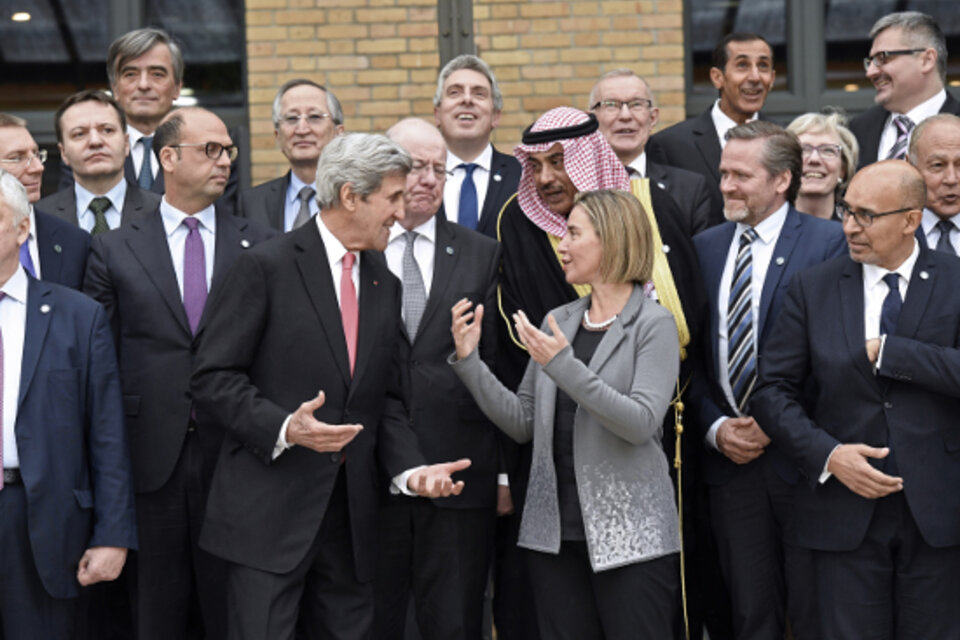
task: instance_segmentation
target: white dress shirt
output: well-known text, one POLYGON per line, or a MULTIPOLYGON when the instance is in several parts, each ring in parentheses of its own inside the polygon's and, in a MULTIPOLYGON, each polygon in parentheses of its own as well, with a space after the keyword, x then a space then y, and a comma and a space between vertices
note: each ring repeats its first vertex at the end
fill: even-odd
MULTIPOLYGON (((444 187, 444 197, 443 197, 445 216, 448 221, 459 222, 459 206, 461 187, 466 175, 465 169, 456 167, 465 162, 448 150, 446 164, 446 169, 453 175, 448 175, 444 187)), ((479 224, 489 184, 491 169, 493 148, 489 143, 484 150, 472 163, 479 165, 473 170, 472 177, 476 189, 477 199, 477 219, 479 224)))
MULTIPOLYGON (((752 258, 752 313, 754 344, 756 349, 760 334, 759 322, 761 299, 766 274, 787 215, 788 206, 785 202, 780 208, 754 227, 759 237, 751 244, 752 258)), ((728 403, 736 410, 737 405, 729 382, 728 365, 728 336, 727 315, 731 281, 736 262, 741 235, 749 226, 738 222, 731 242, 720 283, 718 295, 718 308, 712 311, 718 314, 718 360, 716 374, 728 403)), ((715 421, 710 427, 706 436, 706 442, 716 450, 716 433, 721 423, 732 416, 723 416, 715 421)))
MULTIPOLYGON (((97 195, 90 192, 75 181, 74 185, 78 225, 87 232, 91 232, 95 224, 95 214, 89 207, 90 203, 97 195)), ((119 227, 121 222, 121 213, 124 203, 127 190, 127 183, 126 179, 121 179, 113 188, 103 195, 110 200, 111 205, 104 213, 108 225, 111 230, 119 227)))
MULTIPOLYGON (((435 255, 436 235, 436 218, 431 216, 428 220, 413 230, 418 234, 414 242, 414 257, 420 271, 425 290, 425 294, 428 298, 431 288, 435 255)), ((403 278, 403 256, 407 242, 405 236, 407 230, 399 224, 394 224, 391 229, 390 238, 385 254, 388 266, 392 273, 402 282, 403 278)))
MULTIPOLYGON (((307 184, 301 180, 291 171, 284 202, 284 212, 283 227, 284 231, 290 231, 300 211, 300 204, 299 193, 306 185, 316 190, 315 184, 307 184)), ((308 201, 310 215, 312 216, 317 214, 320 209, 315 196, 308 201)))
MULTIPOLYGON (((136 177, 139 177, 141 167, 143 163, 144 150, 145 146, 139 142, 145 135, 132 126, 127 124, 127 133, 129 137, 130 156, 133 164, 136 183, 136 177)), ((157 157, 151 149, 151 170, 155 180, 158 173, 160 164, 157 157)))
MULTIPOLYGON (((947 92, 943 89, 926 101, 920 104, 905 114, 916 126, 925 119, 938 113, 947 99, 947 92)), ((877 160, 885 159, 895 144, 899 136, 899 130, 894 122, 894 117, 902 114, 890 113, 882 131, 878 147, 877 160)))
MULTIPOLYGON (((189 230, 182 222, 188 215, 169 204, 164 196, 161 201, 160 208, 161 219, 166 233, 168 245, 181 296, 183 296, 183 269, 185 245, 189 230)), ((214 204, 191 216, 199 221, 198 229, 204 246, 205 272, 207 288, 209 292, 212 280, 216 239, 216 218, 214 204)))
POLYGON ((27 286, 28 282, 25 270, 20 266, 8 280, 0 287, 0 291, 6 294, 0 302, 0 326, 2 330, 3 358, 3 410, 2 414, 3 468, 19 468, 19 459, 15 432, 19 395, 20 379, 26 319, 27 286))
MULTIPOLYGON (((711 111, 712 120, 720 142, 721 149, 724 149, 726 144, 726 131, 740 125, 720 109, 720 100, 717 99, 711 111)), ((758 113, 755 113, 748 121, 749 122, 758 119, 758 113)))
POLYGON ((639 173, 639 177, 647 178, 647 158, 644 150, 640 155, 628 164, 628 170, 633 169, 639 173))
POLYGON ((42 279, 41 265, 39 260, 36 219, 34 207, 30 204, 30 212, 29 216, 30 224, 30 228, 27 241, 28 245, 28 249, 35 271, 35 278, 42 279))
MULTIPOLYGON (((929 248, 934 251, 940 239, 941 232, 937 225, 941 219, 937 215, 930 210, 925 208, 923 211, 921 226, 929 248)), ((960 214, 949 217, 949 219, 957 229, 950 234, 950 241, 957 255, 960 256, 960 225, 960 214)))

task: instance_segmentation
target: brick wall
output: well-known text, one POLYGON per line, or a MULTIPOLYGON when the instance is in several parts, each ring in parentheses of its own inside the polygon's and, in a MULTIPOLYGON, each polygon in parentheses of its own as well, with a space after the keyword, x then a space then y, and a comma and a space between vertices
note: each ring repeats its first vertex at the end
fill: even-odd
MULTIPOLYGON (((348 131, 382 131, 405 115, 432 118, 432 101, 439 64, 436 0, 246 0, 252 178, 254 185, 280 175, 288 168, 274 141, 270 110, 275 90, 290 77, 307 77, 331 87, 343 103, 348 131)), ((613 68, 628 67, 647 78, 657 98, 663 127, 684 118, 682 0, 590 1, 561 2, 537 0, 473 0, 476 52, 493 67, 505 98, 500 126, 494 133, 494 143, 506 151, 518 141, 522 130, 546 109, 567 104, 585 109, 588 93, 597 77, 613 68)))

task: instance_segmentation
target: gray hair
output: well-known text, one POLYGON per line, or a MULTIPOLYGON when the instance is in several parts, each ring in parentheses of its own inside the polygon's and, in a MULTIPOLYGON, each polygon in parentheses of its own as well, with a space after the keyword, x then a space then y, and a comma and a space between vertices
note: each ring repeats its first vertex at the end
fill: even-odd
POLYGON ((883 31, 890 28, 898 28, 902 31, 904 38, 912 48, 932 48, 937 54, 937 67, 941 82, 946 82, 947 51, 945 37, 941 29, 933 17, 923 13, 914 11, 887 14, 876 21, 870 31, 869 36, 872 41, 883 31))
POLYGON ((283 95, 292 88, 305 85, 314 87, 324 92, 326 99, 326 107, 335 126, 344 124, 344 116, 341 104, 334 94, 325 86, 305 78, 297 78, 288 81, 281 86, 273 101, 272 110, 272 119, 275 129, 279 126, 281 103, 283 95))
POLYGON ((608 79, 623 77, 634 77, 639 79, 646 88, 650 97, 651 107, 655 106, 655 100, 654 95, 647 81, 633 71, 627 68, 618 68, 608 72, 601 76, 599 80, 594 85, 589 93, 587 110, 592 110, 596 100, 597 89, 602 82, 608 79))
POLYGON ((30 206, 27 191, 20 181, 7 171, 0 169, 0 196, 5 203, 11 208, 13 215, 13 225, 17 225, 30 215, 30 206))
POLYGON ((336 137, 325 146, 319 157, 316 174, 316 199, 321 209, 328 209, 340 205, 340 191, 344 185, 350 184, 354 192, 364 198, 380 188, 383 177, 392 174, 401 174, 405 176, 412 169, 412 160, 409 154, 399 145, 381 134, 351 133, 336 137))
POLYGON ((171 55, 173 77, 176 84, 180 85, 183 79, 184 69, 184 62, 182 52, 180 48, 167 32, 157 28, 149 27, 128 32, 113 41, 108 49, 107 60, 107 68, 108 80, 111 86, 116 84, 118 71, 129 61, 138 58, 158 44, 163 44, 167 46, 171 55))
POLYGON ((802 151, 800 142, 795 134, 772 122, 760 120, 754 120, 745 124, 737 126, 728 130, 725 137, 727 141, 734 140, 748 140, 761 139, 765 140, 761 163, 771 177, 775 176, 785 171, 791 171, 791 180, 786 195, 787 202, 793 203, 799 190, 802 177, 802 151))
POLYGON ((438 77, 436 91, 433 101, 435 108, 441 104, 444 84, 451 74, 458 70, 467 69, 475 71, 485 76, 491 87, 491 96, 495 111, 500 112, 503 107, 503 98, 492 69, 480 58, 471 54, 463 54, 454 58, 443 67, 438 77))
POLYGON ((847 119, 845 114, 841 109, 829 107, 822 112, 808 112, 797 117, 787 126, 787 130, 799 136, 805 133, 826 133, 835 135, 840 140, 841 154, 841 162, 843 173, 841 180, 837 187, 838 191, 844 189, 856 171, 859 155, 859 147, 856 137, 847 126, 847 119))
POLYGON ((939 113, 922 120, 914 129, 910 139, 908 151, 908 157, 911 164, 918 167, 919 163, 918 150, 919 142, 924 136, 925 129, 932 125, 939 123, 947 125, 952 125, 960 130, 960 117, 950 113, 939 113))

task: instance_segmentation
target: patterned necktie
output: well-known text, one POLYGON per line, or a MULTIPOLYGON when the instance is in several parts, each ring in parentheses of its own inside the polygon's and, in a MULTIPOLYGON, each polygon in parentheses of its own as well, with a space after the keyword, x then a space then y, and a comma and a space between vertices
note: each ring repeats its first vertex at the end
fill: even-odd
POLYGON ((95 236, 110 230, 109 226, 105 217, 105 213, 111 206, 111 202, 107 197, 101 196, 97 196, 91 201, 88 208, 94 213, 94 224, 90 234, 95 236))
POLYGON ((352 271, 356 258, 353 253, 347 252, 342 259, 341 285, 340 292, 340 302, 342 322, 348 353, 351 376, 354 371, 356 359, 358 334, 358 305, 357 294, 352 277, 352 271))
POLYGON ((138 185, 145 190, 150 190, 154 182, 154 178, 152 168, 152 142, 153 136, 143 136, 140 141, 143 146, 143 159, 140 174, 138 178, 138 185))
MULTIPOLYGON (((4 381, 3 376, 3 356, 4 358, 2 335, 2 330, 0 330, 0 490, 3 489, 3 471, 4 467, 3 460, 3 386, 4 381)), ((0 303, 6 294, 0 291, 0 303)))
POLYGON ((32 276, 36 278, 36 272, 32 258, 29 249, 29 241, 30 237, 28 235, 28 238, 20 247, 19 253, 20 261, 25 270, 32 276))
POLYGON ((897 323, 902 306, 902 300, 899 288, 899 274, 890 272, 882 278, 889 288, 888 293, 883 302, 881 312, 880 331, 881 335, 891 335, 895 334, 897 323))
POLYGON ((894 118, 894 123, 898 132, 898 136, 894 145, 888 154, 887 159, 905 159, 910 134, 915 125, 907 116, 899 115, 894 118))
POLYGON ((316 192, 311 186, 304 186, 297 195, 300 202, 300 206, 299 211, 292 225, 292 229, 299 228, 309 220, 311 216, 310 207, 310 201, 316 192))
POLYGON ((402 264, 403 273, 402 290, 404 321, 411 343, 415 338, 420 322, 426 306, 426 294, 422 275, 414 254, 414 246, 418 234, 414 231, 407 231, 404 235, 406 242, 402 264))
POLYGON ((743 413, 757 377, 752 301, 752 254, 751 245, 759 236, 752 227, 743 231, 740 237, 728 303, 727 319, 728 327, 728 372, 731 389, 738 409, 743 413))
POLYGON ((940 231, 940 236, 936 246, 936 250, 942 252, 952 255, 956 255, 955 249, 950 239, 950 232, 954 230, 955 226, 953 222, 949 220, 939 220, 936 226, 940 231))
POLYGON ((188 216, 182 222, 189 230, 185 243, 183 265, 183 302, 191 332, 195 334, 204 308, 208 293, 206 281, 206 271, 204 245, 198 228, 199 220, 188 216))
POLYGON ((461 186, 458 213, 458 223, 463 226, 475 230, 478 223, 478 201, 476 187, 473 181, 472 174, 478 165, 473 163, 464 163, 457 166, 465 170, 465 174, 461 186))

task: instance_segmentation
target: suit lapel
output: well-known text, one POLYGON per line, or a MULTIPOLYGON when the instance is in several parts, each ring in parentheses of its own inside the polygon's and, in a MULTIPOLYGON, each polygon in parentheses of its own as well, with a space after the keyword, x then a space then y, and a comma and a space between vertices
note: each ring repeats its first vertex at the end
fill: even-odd
POLYGON ((20 383, 17 406, 20 407, 33 379, 42 349, 50 324, 51 312, 57 312, 52 307, 51 294, 49 286, 29 276, 28 278, 26 320, 20 378, 20 383))
POLYGON ((626 327, 633 323, 641 308, 643 292, 641 287, 635 286, 632 293, 620 315, 619 321, 614 322, 603 337, 589 363, 589 368, 593 371, 598 372, 612 355, 616 352, 620 345, 627 336, 626 327))
POLYGON ((711 347, 714 363, 719 363, 719 303, 721 279, 730 247, 736 228, 736 224, 732 222, 727 222, 717 240, 704 247, 704 253, 702 263, 706 290, 708 297, 708 306, 711 347))
POLYGON ((74 187, 72 186, 68 189, 64 189, 60 194, 56 201, 56 205, 58 210, 58 217, 70 222, 75 225, 79 226, 79 224, 76 207, 76 195, 74 187))
MULTIPOLYGON (((382 252, 362 251, 360 261, 360 285, 358 293, 358 303, 359 319, 356 362, 351 387, 351 393, 369 367, 373 346, 377 341, 377 331, 388 324, 381 321, 382 315, 397 311, 389 305, 385 305, 379 293, 382 280, 391 276, 382 252)), ((399 315, 394 321, 400 322, 399 315)))
POLYGON ((140 262, 146 276, 156 288, 171 312, 187 334, 192 336, 184 308, 171 256, 166 234, 158 208, 150 214, 132 222, 133 228, 136 232, 127 239, 127 243, 135 259, 140 262))
POLYGON ((663 167, 657 163, 651 162, 648 157, 647 164, 647 176, 653 184, 656 184, 660 189, 669 191, 671 184, 669 177, 663 167))
POLYGON ((929 299, 937 277, 936 265, 930 258, 933 253, 920 244, 920 254, 914 266, 906 295, 897 324, 896 335, 910 338, 914 337, 919 327, 924 312, 928 307, 929 299))
MULTIPOLYGON (((335 355, 336 364, 343 378, 349 386, 351 378, 348 355, 339 306, 324 244, 315 225, 305 225, 290 233, 297 233, 296 249, 299 253, 295 258, 305 289, 317 315, 331 351, 335 355)), ((363 316, 361 309, 361 324, 363 316)))
POLYGON ((506 164, 501 154, 494 149, 491 161, 491 169, 483 209, 481 213, 481 220, 485 218, 494 218, 499 212, 493 210, 494 204, 500 201, 500 193, 503 188, 506 170, 505 166, 506 164))
POLYGON ((791 256, 796 246, 801 233, 802 221, 801 215, 791 207, 788 211, 769 263, 760 299, 760 313, 758 321, 759 344, 763 343, 767 326, 766 322, 775 292, 780 285, 785 272, 790 262, 791 256))
POLYGON ((121 226, 128 226, 132 221, 145 214, 143 198, 139 187, 134 183, 128 182, 121 214, 121 226))
POLYGON ((709 109, 700 116, 693 128, 694 142, 705 162, 708 166, 714 179, 718 184, 720 179, 719 168, 722 150, 711 115, 711 110, 709 109))
POLYGON ((445 294, 451 282, 451 275, 455 272, 460 256, 460 246, 457 242, 457 230, 453 224, 437 218, 436 227, 436 236, 433 275, 430 292, 425 309, 420 321, 418 336, 422 336, 422 328, 427 325, 432 315, 437 312, 440 305, 440 301, 445 299, 445 294))
POLYGON ((35 233, 38 257, 40 264, 40 274, 43 279, 59 282, 63 262, 62 257, 63 248, 59 243, 59 230, 56 225, 48 226, 42 218, 41 212, 35 211, 36 228, 35 233))
MULTIPOLYGON (((224 213, 217 206, 215 210, 216 218, 216 226, 213 273, 211 279, 210 292, 211 296, 225 276, 229 269, 245 246, 250 246, 250 242, 243 237, 243 230, 247 225, 246 220, 224 213)), ((197 328, 196 335, 200 335, 204 327, 208 312, 209 305, 205 305, 197 328)))
POLYGON ((272 193, 266 199, 265 205, 270 225, 282 232, 284 229, 284 219, 286 204, 286 194, 290 184, 291 178, 291 173, 289 170, 282 181, 276 181, 271 186, 272 193))
POLYGON ((852 260, 848 260, 843 270, 838 286, 841 310, 841 318, 848 349, 855 367, 873 387, 879 384, 866 353, 865 342, 866 344, 864 321, 864 299, 862 267, 852 260))

